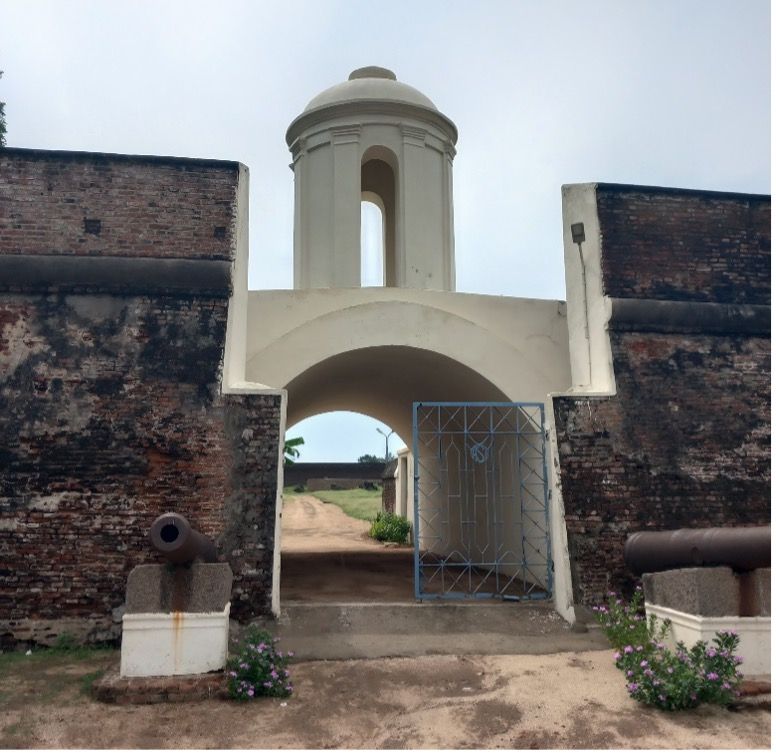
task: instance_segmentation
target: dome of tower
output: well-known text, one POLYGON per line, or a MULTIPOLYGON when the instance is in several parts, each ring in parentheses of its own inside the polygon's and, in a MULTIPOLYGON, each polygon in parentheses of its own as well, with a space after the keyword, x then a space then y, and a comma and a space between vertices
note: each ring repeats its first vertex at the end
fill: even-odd
POLYGON ((400 121, 408 119, 431 125, 440 131, 454 146, 458 136, 455 124, 435 106, 431 99, 413 87, 396 80, 396 75, 390 70, 374 65, 354 70, 346 81, 335 85, 321 92, 310 101, 300 115, 293 120, 286 133, 286 140, 289 146, 307 129, 332 119, 353 118, 357 119, 365 115, 387 116, 400 121))
POLYGON ((434 110, 438 110, 431 100, 415 88, 398 81, 395 74, 390 70, 375 66, 369 66, 352 71, 347 81, 335 85, 325 90, 312 99, 305 108, 304 112, 340 103, 358 101, 388 101, 401 102, 434 110))

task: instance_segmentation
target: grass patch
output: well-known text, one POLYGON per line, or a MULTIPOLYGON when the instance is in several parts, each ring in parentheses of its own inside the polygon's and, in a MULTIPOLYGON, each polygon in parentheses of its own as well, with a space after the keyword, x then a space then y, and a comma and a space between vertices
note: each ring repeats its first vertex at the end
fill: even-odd
POLYGON ((349 490, 324 490, 307 493, 317 498, 323 502, 336 505, 347 515, 353 518, 370 522, 374 520, 382 508, 382 490, 365 490, 361 488, 349 490))
POLYGON ((92 683, 117 661, 119 652, 115 649, 80 647, 64 648, 35 649, 29 656, 24 652, 3 652, 0 656, 0 712, 26 709, 29 705, 43 702, 53 704, 74 702, 88 692, 92 683))

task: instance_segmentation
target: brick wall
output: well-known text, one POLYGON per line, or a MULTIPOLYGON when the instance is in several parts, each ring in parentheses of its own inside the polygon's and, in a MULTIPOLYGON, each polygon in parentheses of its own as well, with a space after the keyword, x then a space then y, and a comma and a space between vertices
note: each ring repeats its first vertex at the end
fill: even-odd
POLYGON ((98 253, 109 262, 91 280, 88 295, 65 273, 45 291, 31 290, 17 266, 0 279, 0 642, 48 641, 64 631, 91 641, 117 637, 127 574, 136 564, 160 561, 147 544, 148 525, 163 511, 177 510, 216 542, 235 573, 234 616, 241 619, 269 611, 280 417, 279 395, 222 396, 220 386, 230 287, 228 274, 237 212, 238 164, 0 150, 0 263, 34 264, 45 253, 48 265, 61 264, 62 258, 98 253), (121 262, 127 265, 135 290, 128 295, 110 270, 121 262), (224 259, 227 281, 201 283, 213 270, 204 263, 224 259), (171 270, 178 278, 175 294, 159 284, 153 273, 171 270), (84 217, 101 220, 101 236, 84 233, 84 217), (148 257, 127 262, 133 253, 148 257))
POLYGON ((0 151, 0 254, 49 254, 231 260, 235 213, 237 163, 157 157, 144 157, 75 152, 58 152, 7 148, 0 151))
POLYGON ((609 327, 617 395, 610 398, 571 396, 554 398, 558 458, 569 545, 575 603, 595 605, 610 588, 629 590, 634 582, 624 565, 623 550, 628 533, 640 530, 757 524, 770 522, 770 338, 760 325, 753 325, 759 306, 769 304, 769 198, 606 186, 597 193, 605 292, 614 298, 638 299, 643 307, 626 322, 617 320, 617 306, 609 327), (679 301, 687 321, 665 316, 665 300, 679 301), (650 322, 649 311, 659 314, 650 322))
POLYGON ((605 295, 613 297, 756 304, 770 304, 770 197, 724 193, 597 184, 597 204, 604 252, 602 260, 605 295))

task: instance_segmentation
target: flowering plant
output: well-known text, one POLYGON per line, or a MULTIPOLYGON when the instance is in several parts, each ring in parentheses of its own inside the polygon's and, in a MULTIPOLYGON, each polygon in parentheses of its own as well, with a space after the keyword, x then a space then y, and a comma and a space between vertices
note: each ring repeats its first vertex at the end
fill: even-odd
POLYGON ((253 626, 248 629, 244 642, 237 655, 231 658, 227 664, 227 673, 229 694, 233 698, 244 701, 261 696, 283 697, 291 695, 293 689, 287 664, 294 652, 283 653, 276 648, 277 641, 266 631, 253 626))
POLYGON ((614 657, 617 666, 626 675, 626 687, 631 697, 646 704, 666 710, 676 710, 694 707, 703 702, 725 705, 731 703, 738 694, 737 687, 742 674, 736 669, 744 660, 735 654, 740 639, 734 631, 718 631, 710 647, 707 642, 698 641, 689 651, 681 641, 673 652, 663 642, 671 622, 664 619, 658 628, 654 615, 648 621, 643 615, 643 598, 639 588, 628 604, 611 592, 607 605, 594 608, 597 618, 609 640, 617 650, 614 657))

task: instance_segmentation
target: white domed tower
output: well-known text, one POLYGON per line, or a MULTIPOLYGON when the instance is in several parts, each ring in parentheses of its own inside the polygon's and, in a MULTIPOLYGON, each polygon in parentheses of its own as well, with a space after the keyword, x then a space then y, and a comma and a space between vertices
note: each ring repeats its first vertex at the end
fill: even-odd
POLYGON ((352 288, 361 286, 361 201, 373 201, 383 212, 384 281, 387 287, 451 291, 455 290, 452 172, 457 130, 453 122, 440 112, 430 99, 412 87, 397 81, 394 72, 374 66, 352 71, 348 80, 319 93, 290 125, 285 137, 292 154, 295 179, 294 288, 352 288))

